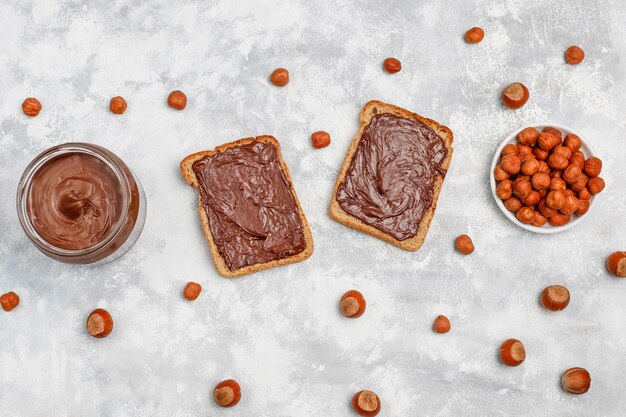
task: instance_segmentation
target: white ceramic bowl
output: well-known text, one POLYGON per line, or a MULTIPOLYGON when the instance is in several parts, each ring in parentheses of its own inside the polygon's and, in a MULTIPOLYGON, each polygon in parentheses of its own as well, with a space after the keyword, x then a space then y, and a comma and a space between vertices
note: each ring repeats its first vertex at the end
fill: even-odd
POLYGON ((590 201, 590 206, 588 212, 582 216, 572 215, 572 220, 564 226, 553 226, 547 222, 543 227, 539 227, 523 223, 518 220, 514 213, 507 210, 502 200, 497 196, 496 191, 497 184, 493 173, 495 168, 500 162, 502 149, 508 144, 517 144, 517 134, 526 127, 535 127, 540 131, 545 127, 550 126, 559 130, 563 133, 563 137, 570 133, 578 135, 581 140, 582 144, 581 150, 584 154, 586 159, 592 156, 597 156, 589 141, 580 133, 565 126, 548 122, 542 123, 529 124, 509 134, 496 151, 490 169, 490 182, 492 193, 497 205, 508 219, 518 226, 532 232, 538 233, 549 234, 562 232, 575 226, 581 222, 589 216, 599 196, 595 194, 590 201))

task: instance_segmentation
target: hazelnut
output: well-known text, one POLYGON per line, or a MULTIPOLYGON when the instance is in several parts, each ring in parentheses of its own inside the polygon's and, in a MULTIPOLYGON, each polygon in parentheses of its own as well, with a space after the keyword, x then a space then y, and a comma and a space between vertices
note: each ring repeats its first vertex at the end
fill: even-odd
POLYGON ((0 304, 3 310, 7 312, 11 311, 12 310, 19 305, 20 301, 19 296, 14 292, 12 291, 7 293, 0 296, 0 304))
POLYGON ((559 141, 559 145, 561 143, 563 139, 562 132, 559 130, 555 128, 550 126, 547 126, 542 129, 542 132, 551 134, 556 137, 559 141))
POLYGON ((324 131, 316 131, 311 135, 311 139, 313 147, 317 149, 327 147, 330 143, 331 137, 330 139, 330 134, 324 131))
POLYGON ((505 171, 504 171, 500 165, 498 165, 494 170, 494 177, 496 181, 502 181, 509 178, 510 175, 505 171))
POLYGON ((518 153, 518 149, 517 145, 513 144, 508 144, 502 149, 501 154, 502 158, 503 157, 507 155, 517 155, 518 153))
POLYGON ((571 216, 570 215, 566 215, 559 213, 555 214, 549 218, 549 222, 552 226, 559 227, 557 226, 562 226, 570 222, 571 218, 571 216))
POLYGON ((592 196, 592 195, 585 186, 579 193, 578 191, 578 198, 581 200, 590 200, 592 196))
POLYGON ((178 110, 182 110, 186 107, 187 103, 187 97, 182 91, 176 90, 169 94, 167 102, 170 107, 178 110))
POLYGON ((549 173, 551 178, 554 178, 561 179, 562 175, 562 172, 560 171, 552 171, 549 173))
POLYGON ((539 167, 538 172, 549 174, 551 173, 551 170, 546 161, 539 161, 539 167))
POLYGON ((535 217, 531 224, 532 225, 538 227, 542 227, 547 223, 548 219, 541 214, 540 213, 536 213, 535 217))
POLYGON ((499 198, 503 200, 505 200, 512 196, 513 188, 513 183, 512 181, 507 179, 508 180, 504 180, 499 183, 496 189, 496 193, 499 198))
POLYGON ((563 180, 559 178, 551 178, 549 187, 548 187, 550 191, 563 190, 567 189, 567 185, 564 180, 563 180))
POLYGON ((366 417, 373 417, 379 414, 381 407, 381 403, 379 398, 373 391, 364 390, 356 393, 353 397, 352 402, 352 406, 355 412, 360 415, 366 417))
POLYGON ((520 172, 521 166, 521 159, 516 155, 507 155, 502 158, 501 162, 501 166, 504 171, 511 175, 514 175, 520 172))
POLYGON ((110 101, 110 105, 109 107, 111 112, 115 114, 122 114, 126 111, 127 107, 127 103, 124 98, 120 96, 115 96, 117 97, 113 97, 110 101))
POLYGON ((441 334, 449 332, 451 328, 451 325, 449 320, 446 316, 440 315, 434 320, 433 326, 433 330, 437 333, 441 334))
POLYGON ((540 160, 541 161, 545 161, 548 159, 549 155, 549 151, 547 151, 539 147, 534 147, 536 148, 533 148, 532 152, 536 159, 540 160))
POLYGON ((565 192, 561 190, 551 191, 551 192, 547 194, 546 199, 546 205, 551 208, 558 210, 562 208, 565 204, 565 192))
POLYGON ((541 198, 537 206, 538 209, 541 214, 547 218, 549 218, 558 213, 558 211, 547 206, 545 198, 541 198))
POLYGON ((202 290, 202 288, 200 284, 193 282, 188 282, 184 288, 183 293, 184 298, 185 298, 190 301, 193 301, 197 299, 200 294, 202 290))
POLYGON ((548 166, 556 170, 562 170, 566 169, 569 164, 569 162, 567 158, 560 154, 551 154, 549 158, 548 159, 548 166))
POLYGON ((281 68, 277 68, 279 69, 276 69, 271 73, 270 78, 271 83, 278 87, 283 87, 288 84, 289 80, 289 73, 287 69, 281 68))
POLYGON ((567 288, 563 286, 559 285, 552 285, 545 288, 542 292, 540 296, 540 301, 543 307, 548 310, 553 311, 560 311, 566 308, 570 301, 570 294, 567 288))
POLYGON ((609 272, 618 277, 626 277, 626 252, 624 251, 613 252, 608 258, 607 261, 607 268, 609 272))
POLYGON ((577 181, 574 183, 570 185, 572 191, 577 192, 579 192, 586 188, 588 181, 589 178, 585 174, 581 174, 577 181))
POLYGON ((531 224, 534 220, 536 213, 532 208, 526 206, 521 208, 516 212, 516 216, 519 221, 524 224, 531 224))
POLYGON ((562 155, 567 159, 569 160, 572 156, 573 153, 572 153, 571 149, 561 144, 559 144, 552 149, 551 153, 554 154, 558 154, 562 155))
POLYGON ((518 155, 519 155, 521 159, 523 155, 532 155, 532 148, 529 146, 523 144, 519 144, 517 145, 518 151, 518 155))
POLYGON ((579 64, 583 61, 585 56, 584 52, 580 47, 576 46, 571 46, 566 50, 565 55, 565 59, 568 64, 575 65, 579 64))
POLYGON ((521 200, 524 205, 528 206, 532 206, 536 205, 539 201, 541 197, 538 191, 533 190, 529 195, 521 200))
POLYGON ((455 239, 455 246, 456 250, 465 255, 467 255, 471 254, 474 250, 474 246, 472 241, 470 237, 469 236, 464 234, 459 236, 455 239))
POLYGON ((345 317, 354 319, 360 317, 364 314, 366 307, 366 302, 363 296, 359 291, 355 290, 350 290, 345 293, 340 299, 339 308, 341 312, 345 317))
POLYGON ((578 395, 588 392, 591 382, 591 378, 589 372, 583 368, 578 367, 574 368, 571 368, 565 371, 562 376, 561 380, 562 386, 565 391, 569 393, 578 395))
POLYGON ((537 172, 532 176, 531 181, 532 188, 539 191, 545 189, 549 187, 551 183, 551 179, 547 173, 539 172, 537 172))
POLYGON ((585 161, 584 166, 584 172, 588 177, 593 178, 597 177, 600 173, 602 168, 602 161, 598 158, 594 157, 590 157, 585 161))
POLYGON ((519 340, 513 339, 508 339, 501 345, 499 354, 501 362, 506 365, 512 367, 520 365, 524 361, 526 356, 525 349, 523 345, 519 340))
POLYGON ((532 147, 536 145, 537 140, 540 133, 536 128, 532 127, 527 127, 518 133, 517 137, 518 143, 532 147))
POLYGON ((587 187, 590 193, 594 195, 599 193, 602 192, 605 187, 605 183, 603 179, 599 177, 594 177, 596 178, 590 178, 587 182, 587 187))
POLYGON ((571 133, 565 136, 564 145, 569 148, 574 152, 578 151, 581 147, 582 143, 581 139, 576 135, 571 133))
POLYGON ((537 142, 540 148, 544 150, 549 151, 556 146, 561 143, 560 139, 553 134, 543 131, 538 137, 537 142))
POLYGON ((532 192, 532 187, 530 181, 523 179, 517 178, 513 183, 513 188, 512 186, 513 194, 521 199, 525 198, 532 192))
POLYGON ((568 184, 572 184, 577 182, 582 174, 582 172, 579 166, 570 164, 564 171, 562 175, 562 179, 568 184))
POLYGON ((529 98, 529 92, 527 88, 523 84, 519 82, 514 83, 510 84, 503 90, 502 98, 503 104, 507 107, 511 109, 518 109, 525 105, 529 98))
POLYGON ((112 332, 114 324, 111 316, 108 311, 99 308, 91 312, 87 319, 86 326, 88 332, 92 337, 99 338, 103 338, 107 336, 112 332))
POLYGON ((482 28, 478 27, 473 27, 466 32, 464 37, 466 42, 471 44, 475 44, 480 42, 483 40, 484 36, 484 31, 482 28))
POLYGON ((34 117, 38 115, 41 111, 42 107, 41 103, 35 98, 26 98, 22 104, 22 109, 24 114, 30 117, 34 117))
POLYGON ((570 157, 569 161, 570 165, 573 164, 579 167, 581 170, 584 169, 585 162, 585 158, 581 152, 576 152, 570 157))
POLYGON ((241 390, 240 386, 236 381, 232 379, 228 379, 221 382, 216 385, 213 392, 213 397, 215 402, 221 407, 232 407, 236 405, 240 401, 241 397, 241 390))
POLYGON ((533 175, 538 171, 539 167, 539 161, 533 158, 534 159, 526 159, 522 162, 521 167, 521 172, 526 175, 532 176, 533 175))
POLYGON ((579 199, 579 205, 576 211, 574 212, 579 216, 581 216, 587 213, 590 207, 590 202, 587 200, 583 200, 579 199))
POLYGON ((384 60, 383 68, 388 72, 388 73, 393 74, 398 72, 401 71, 401 63, 398 59, 394 58, 388 58, 384 60))
POLYGON ((512 196, 504 201, 504 205, 507 209, 508 210, 515 213, 516 212, 522 207, 522 203, 518 197, 512 196))

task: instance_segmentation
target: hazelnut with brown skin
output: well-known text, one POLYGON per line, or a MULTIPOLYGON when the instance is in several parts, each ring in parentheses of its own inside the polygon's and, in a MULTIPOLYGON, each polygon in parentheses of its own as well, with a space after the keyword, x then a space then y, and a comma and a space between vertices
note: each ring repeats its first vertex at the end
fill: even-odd
POLYGON ((538 137, 537 142, 540 148, 544 150, 549 151, 556 146, 562 142, 559 138, 552 134, 544 131, 538 137))
POLYGON ((529 92, 525 85, 519 82, 514 83, 510 84, 503 90, 502 97, 503 104, 507 107, 511 109, 518 109, 525 105, 529 98, 529 92))
POLYGON ((526 198, 532 192, 532 187, 530 181, 523 179, 517 178, 513 183, 513 194, 522 199, 526 198))
POLYGON ((227 408, 232 407, 238 404, 241 398, 241 390, 240 386, 236 381, 232 379, 228 379, 223 381, 216 385, 213 392, 213 396, 215 403, 221 407, 227 408))
POLYGON ((484 31, 482 28, 478 27, 473 27, 466 32, 464 37, 466 42, 471 44, 475 44, 480 42, 483 40, 484 36, 484 31))
POLYGON ((289 73, 287 69, 283 68, 279 68, 274 70, 270 76, 270 82, 274 85, 278 87, 283 87, 289 83, 289 73))
POLYGON ((576 46, 571 46, 566 50, 565 55, 565 59, 568 64, 575 65, 579 64, 583 61, 585 56, 584 52, 580 47, 576 46))
POLYGON ((546 217, 539 213, 536 213, 535 216, 534 220, 532 221, 531 225, 538 227, 542 227, 546 224, 548 220, 546 217))
POLYGON ((573 184, 577 182, 582 174, 582 171, 579 166, 571 164, 563 171, 562 178, 567 184, 573 184))
POLYGON ((200 284, 193 282, 188 282, 185 287, 183 291, 183 295, 187 300, 192 301, 196 300, 200 294, 202 290, 202 288, 200 284))
POLYGON ((551 134, 556 137, 559 141, 559 143, 561 143, 563 139, 563 136, 561 131, 560 130, 550 126, 547 126, 542 129, 542 132, 551 134))
POLYGON ((590 207, 590 204, 588 200, 583 200, 579 199, 579 206, 575 212, 578 216, 581 216, 587 213, 590 207))
POLYGON ((581 147, 582 143, 581 139, 576 135, 571 133, 565 136, 564 145, 569 148, 574 152, 578 151, 581 147))
POLYGON ((34 117, 38 115, 41 111, 42 107, 41 103, 35 98, 30 97, 24 100, 22 104, 22 109, 24 114, 30 117, 34 117))
POLYGON ((555 170, 559 170, 560 171, 566 169, 569 164, 569 162, 567 158, 560 154, 556 154, 552 153, 548 159, 548 166, 553 169, 555 170))
POLYGON ((546 199, 546 205, 551 208, 558 210, 562 208, 565 204, 565 192, 561 190, 551 191, 551 192, 547 194, 546 199))
POLYGON ((20 297, 14 292, 12 291, 7 293, 0 296, 0 304, 3 310, 7 312, 11 311, 18 306, 20 302, 20 297))
POLYGON ((536 128, 532 127, 527 127, 518 133, 517 137, 518 143, 532 147, 535 146, 540 133, 536 128))
POLYGON ((401 71, 401 63, 398 59, 390 57, 384 60, 383 66, 385 70, 386 71, 391 74, 394 74, 400 71, 401 71))
POLYGON ((524 160, 521 165, 521 172, 525 175, 531 176, 535 174, 539 169, 539 161, 533 158, 529 158, 524 160))
POLYGON ((560 213, 556 213, 556 214, 549 218, 549 223, 553 226, 562 226, 570 222, 571 218, 571 215, 565 215, 560 213))
POLYGON ((115 96, 117 97, 113 97, 110 101, 110 105, 109 107, 111 112, 115 114, 122 114, 126 111, 127 107, 127 103, 124 98, 120 96, 115 96))
POLYGON ((467 255, 471 254, 474 250, 474 246, 472 241, 470 237, 469 236, 464 234, 459 236, 455 239, 455 246, 456 250, 465 255, 467 255))
POLYGON ((523 205, 521 201, 518 197, 514 196, 512 196, 504 201, 504 205, 506 209, 514 213, 518 211, 523 205))
POLYGON ((610 273, 618 277, 622 278, 626 277, 626 251, 619 251, 613 253, 608 257, 607 262, 607 268, 610 273))
POLYGON ((355 290, 350 290, 343 295, 340 300, 339 308, 341 312, 345 317, 354 319, 360 317, 364 314, 366 307, 366 302, 363 296, 359 291, 355 290))
POLYGON ((330 134, 324 131, 316 131, 311 135, 311 139, 313 147, 317 149, 323 148, 328 146, 330 143, 331 139, 330 134))
POLYGON ((551 180, 548 174, 541 172, 536 172, 531 178, 531 182, 532 188, 538 191, 546 189, 550 186, 551 182, 551 180))
POLYGON ((567 392, 573 394, 578 395, 586 393, 590 389, 591 379, 589 372, 583 368, 578 367, 574 368, 571 368, 565 371, 562 376, 561 381, 563 389, 567 392))
POLYGON ((559 154, 563 156, 567 159, 569 160, 572 156, 573 153, 571 149, 561 144, 556 145, 552 150, 552 154, 559 154))
POLYGON ((514 367, 519 365, 525 360, 526 354, 524 346, 519 340, 513 339, 508 339, 501 345, 499 353, 500 359, 502 363, 508 366, 514 367))
POLYGON ((599 158, 595 157, 590 157, 585 161, 584 166, 584 172, 589 178, 593 178, 597 177, 601 173, 602 167, 602 162, 599 158))
POLYGON ((570 294, 567 288, 563 286, 559 285, 552 285, 545 288, 542 292, 540 296, 540 301, 542 306, 546 309, 552 311, 560 311, 566 308, 570 301, 570 294))
POLYGON ((588 176, 584 174, 581 174, 577 181, 574 183, 570 185, 571 190, 575 192, 579 192, 586 188, 589 180, 588 176))
POLYGON ((538 209, 541 214, 548 219, 558 213, 558 210, 548 207, 546 203, 546 198, 541 198, 537 206, 538 209))
POLYGON ((532 152, 536 159, 542 161, 546 161, 549 157, 549 152, 540 148, 541 147, 535 147, 532 152))
POLYGON ((522 155, 532 154, 532 147, 523 144, 519 144, 517 145, 518 151, 518 156, 522 159, 526 158, 522 155))
POLYGON ((505 145, 501 152, 501 156, 503 157, 507 155, 517 155, 518 153, 518 147, 514 144, 509 144, 505 145))
POLYGON ((182 110, 186 107, 187 103, 187 97, 183 92, 179 90, 175 90, 170 93, 167 101, 169 106, 174 109, 178 110, 182 110))
POLYGON ((502 181, 497 185, 496 189, 496 193, 499 198, 503 200, 505 200, 511 197, 513 193, 513 183, 511 180, 507 179, 502 181))
POLYGON ((381 403, 379 397, 373 392, 368 390, 364 390, 356 393, 353 397, 352 402, 352 406, 355 412, 361 416, 366 417, 374 417, 379 414, 381 407, 381 403))
POLYGON ((103 309, 99 308, 91 312, 87 319, 86 326, 88 332, 92 337, 99 338, 103 338, 108 336, 112 332, 114 325, 113 320, 109 312, 103 309))
POLYGON ((501 166, 504 171, 511 175, 514 175, 520 172, 521 166, 521 159, 516 155, 507 155, 502 158, 501 162, 501 166))
POLYGON ((494 177, 496 181, 502 181, 509 178, 510 176, 506 171, 505 172, 499 164, 494 170, 494 177))
POLYGON ((540 200, 541 196, 539 192, 534 190, 532 190, 528 196, 522 199, 521 200, 524 205, 529 206, 533 206, 537 204, 540 200))
POLYGON ((574 165, 578 166, 581 170, 583 170, 585 165, 585 161, 584 157, 581 152, 577 151, 570 157, 569 161, 570 165, 574 165))
POLYGON ((451 325, 449 320, 446 316, 442 315, 439 315, 434 321, 433 326, 433 330, 437 333, 441 334, 449 332, 451 328, 451 325))
POLYGON ((591 178, 587 181, 587 185, 586 185, 590 193, 594 195, 599 193, 603 191, 605 187, 605 183, 603 179, 599 177, 594 177, 596 178, 591 178))
POLYGON ((521 208, 516 212, 516 216, 519 221, 524 224, 530 224, 534 221, 536 214, 535 209, 534 211, 531 207, 525 206, 521 208))

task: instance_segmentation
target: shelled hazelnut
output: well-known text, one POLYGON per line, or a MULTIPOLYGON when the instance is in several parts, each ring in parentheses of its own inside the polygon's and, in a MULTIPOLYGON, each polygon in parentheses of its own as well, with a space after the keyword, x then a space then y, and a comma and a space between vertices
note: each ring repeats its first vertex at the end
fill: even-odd
POLYGON ((441 334, 449 332, 451 328, 451 325, 449 320, 446 316, 442 315, 440 315, 434 320, 433 325, 433 330, 437 333, 441 334))
POLYGON ((183 293, 184 298, 185 298, 190 301, 193 301, 197 299, 200 294, 202 290, 202 288, 200 284, 193 282, 188 282, 184 288, 183 293))
POLYGON ((11 311, 18 306, 20 302, 20 297, 14 292, 12 291, 7 293, 0 296, 0 304, 3 310, 7 312, 11 311))
POLYGON ((465 255, 467 255, 471 254, 474 250, 474 246, 472 240, 469 236, 464 234, 459 236, 455 239, 455 248, 461 253, 465 255))
POLYGON ((472 44, 478 43, 482 41, 484 37, 484 31, 482 28, 478 27, 473 27, 466 32, 464 37, 466 42, 472 44))

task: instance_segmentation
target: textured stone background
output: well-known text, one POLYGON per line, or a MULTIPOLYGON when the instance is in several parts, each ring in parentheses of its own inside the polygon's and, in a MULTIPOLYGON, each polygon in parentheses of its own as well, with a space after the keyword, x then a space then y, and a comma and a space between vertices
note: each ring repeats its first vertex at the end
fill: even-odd
POLYGON ((3 0, 0 11, 0 292, 17 291, 23 303, 11 313, 0 312, 0 416, 35 416, 351 416, 350 395, 364 387, 377 391, 383 402, 382 416, 625 416, 626 281, 608 276, 603 263, 610 251, 626 249, 625 91, 626 5, 621 0, 397 1, 285 1, 275 0, 59 2, 3 0), (177 164, 187 154, 239 138, 268 133, 278 137, 315 238, 315 253, 308 261, 233 281, 216 274, 196 213, 196 194, 180 177, 177 164), (406 107, 448 125, 455 133, 455 153, 427 241, 418 253, 408 253, 332 222, 325 212, 336 174, 358 124, 358 111, 371 98, 406 107), (67 266, 43 257, 27 240, 17 221, 14 197, 21 171, 38 152, 67 140, 99 143, 121 156, 141 179, 150 203, 144 232, 134 249, 116 262, 99 267, 67 266), (589 137, 604 162, 607 189, 585 223, 554 237, 528 233, 510 223, 495 206, 488 185, 488 167, 497 146, 510 131, 535 121, 553 121, 573 127, 589 137), (569 309, 557 314, 546 313, 538 304, 539 290, 551 283, 567 284, 573 297, 569 309), (562 371, 573 366, 587 367, 594 379, 589 394, 577 397, 563 393, 558 382, 562 371), (214 384, 231 376, 241 382, 244 396, 235 410, 219 410, 210 398, 214 384), (109 309, 116 322, 114 334, 98 341, 84 334, 85 316, 97 306, 109 309), (362 291, 369 302, 366 314, 359 320, 344 320, 336 308, 341 293, 354 287, 362 291), (497 346, 509 336, 523 340, 529 357, 521 367, 507 369, 497 361, 497 346), (516 79, 530 87, 531 99, 521 111, 507 111, 499 104, 500 89, 516 79), (453 238, 464 232, 473 236, 477 250, 464 258, 453 250, 453 238), (164 100, 173 88, 186 91, 190 103, 182 113, 169 109, 164 100), (580 44, 588 55, 583 64, 575 67, 564 64, 563 51, 571 44, 580 44), (268 84, 268 75, 278 65, 290 69, 292 82, 281 90, 268 84), (27 95, 39 98, 45 109, 32 120, 21 113, 20 104, 27 95), (194 304, 181 299, 181 290, 187 280, 199 281, 205 290, 194 304), (320 128, 333 134, 331 147, 313 151, 309 134, 320 128), (486 29, 485 41, 473 47, 462 42, 463 32, 476 24, 486 29), (453 328, 448 335, 434 335, 429 327, 438 313, 450 316, 453 328), (108 100, 122 94, 130 105, 121 117, 108 112, 108 100), (390 76, 380 69, 385 57, 399 57, 404 71, 390 76))

